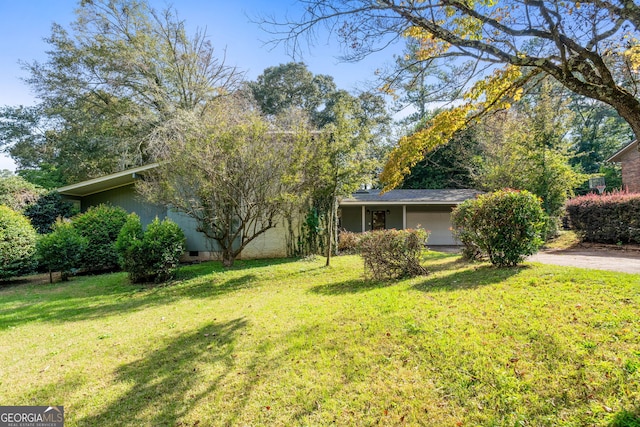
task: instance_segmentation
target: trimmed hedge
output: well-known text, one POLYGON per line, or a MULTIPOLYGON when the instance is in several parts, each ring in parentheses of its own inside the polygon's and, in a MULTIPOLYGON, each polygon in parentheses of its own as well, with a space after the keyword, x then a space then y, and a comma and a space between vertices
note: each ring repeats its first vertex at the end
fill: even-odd
POLYGON ((4 279, 32 272, 37 263, 35 257, 37 235, 29 220, 23 215, 4 205, 0 205, 0 279, 4 279))
POLYGON ((542 208, 541 199, 533 194, 525 190, 521 191, 507 189, 477 196, 477 198, 468 200, 459 205, 452 213, 452 221, 456 236, 464 245, 464 256, 469 259, 475 259, 486 256, 495 266, 514 266, 523 261, 526 256, 535 253, 543 243, 541 236, 545 228, 547 217, 542 208))
POLYGON ((428 232, 422 228, 413 230, 381 230, 364 233, 360 236, 359 247, 360 253, 364 260, 365 276, 378 280, 406 277, 412 277, 427 274, 427 269, 420 264, 428 237, 428 232))
POLYGON ((585 241, 589 242, 618 244, 619 243, 633 243, 640 244, 640 193, 613 192, 604 195, 592 194, 576 197, 568 201, 566 205, 566 210, 569 226, 585 241))

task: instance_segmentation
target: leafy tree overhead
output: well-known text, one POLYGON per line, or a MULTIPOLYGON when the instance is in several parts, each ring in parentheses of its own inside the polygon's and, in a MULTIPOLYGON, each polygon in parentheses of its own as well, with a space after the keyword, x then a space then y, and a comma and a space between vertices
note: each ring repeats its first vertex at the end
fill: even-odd
POLYGON ((9 149, 20 169, 36 169, 43 165, 55 168, 71 180, 88 178, 146 162, 145 140, 154 127, 171 118, 177 111, 186 110, 202 115, 212 100, 236 88, 242 79, 242 74, 219 59, 204 30, 188 36, 184 23, 172 8, 156 11, 144 0, 97 0, 81 2, 76 12, 77 17, 68 30, 54 23, 49 42, 48 61, 24 64, 30 75, 26 80, 42 103, 34 107, 7 107, 0 112, 0 133, 5 149, 9 149))
POLYGON ((474 61, 478 66, 468 68, 470 76, 481 77, 465 95, 465 103, 434 118, 427 127, 402 140, 391 155, 382 176, 388 186, 397 186, 411 166, 420 160, 424 151, 447 142, 454 133, 487 111, 506 107, 521 96, 522 86, 543 76, 551 76, 569 90, 612 106, 629 124, 636 135, 640 135, 640 100, 637 96, 638 77, 636 71, 640 63, 640 43, 637 36, 640 25, 640 7, 635 2, 624 0, 610 1, 596 0, 579 2, 496 0, 463 1, 459 0, 311 0, 306 2, 304 15, 293 21, 272 23, 271 29, 296 46, 301 36, 306 36, 319 24, 336 30, 344 44, 347 58, 357 60, 374 51, 385 48, 394 40, 405 37, 416 40, 420 45, 414 56, 417 62, 438 58, 450 61, 460 58, 474 61))
POLYGON ((588 176, 573 168, 568 161, 574 156, 568 134, 571 112, 568 108, 566 101, 554 96, 550 90, 550 86, 545 84, 538 93, 529 95, 510 110, 486 117, 478 136, 483 145, 483 159, 476 178, 477 186, 488 191, 495 191, 506 187, 529 191, 541 198, 544 211, 549 218, 547 235, 553 235, 566 200, 574 194, 574 189, 587 180, 588 176))
POLYGON ((298 108, 306 112, 313 121, 316 115, 324 106, 329 98, 337 89, 332 77, 327 75, 314 75, 304 63, 291 62, 265 69, 256 81, 247 83, 260 108, 264 114, 273 116, 282 114, 293 108, 298 108))

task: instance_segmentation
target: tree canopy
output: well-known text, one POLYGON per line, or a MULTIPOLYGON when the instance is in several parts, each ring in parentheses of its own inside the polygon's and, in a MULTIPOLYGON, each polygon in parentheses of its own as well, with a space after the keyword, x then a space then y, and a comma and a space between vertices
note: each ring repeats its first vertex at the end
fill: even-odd
POLYGON ((44 63, 35 62, 23 64, 29 75, 26 81, 41 102, 36 107, 6 107, 0 111, 0 138, 18 165, 19 169, 50 169, 62 173, 68 181, 90 178, 147 162, 145 147, 148 136, 155 126, 168 120, 179 111, 191 111, 202 115, 213 100, 237 88, 243 76, 236 69, 225 64, 223 54, 218 55, 204 31, 198 30, 192 35, 187 34, 184 22, 172 7, 158 12, 144 0, 96 0, 81 2, 76 12, 76 19, 68 29, 54 23, 50 36, 46 40, 49 45, 48 58, 44 63))
POLYGON ((301 38, 308 36, 321 24, 335 31, 343 43, 346 58, 357 60, 372 52, 385 48, 395 40, 406 37, 418 43, 412 58, 416 63, 436 58, 450 61, 467 60, 473 65, 464 69, 470 74, 463 82, 476 82, 466 92, 464 103, 437 116, 422 130, 402 139, 392 154, 381 177, 388 186, 396 186, 426 151, 449 140, 453 134, 487 111, 506 107, 521 96, 521 88, 528 83, 544 77, 552 77, 571 91, 610 105, 628 122, 636 135, 640 135, 640 101, 637 96, 640 59, 640 45, 638 34, 640 26, 640 6, 631 0, 566 2, 529 0, 307 0, 304 15, 297 19, 283 22, 264 22, 266 26, 294 49, 298 48, 301 38))

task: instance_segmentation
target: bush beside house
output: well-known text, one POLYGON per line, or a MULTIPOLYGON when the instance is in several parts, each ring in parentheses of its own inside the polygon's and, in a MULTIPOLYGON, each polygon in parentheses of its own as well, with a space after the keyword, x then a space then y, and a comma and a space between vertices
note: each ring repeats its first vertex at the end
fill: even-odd
POLYGON ((4 205, 0 205, 0 279, 4 279, 32 272, 37 263, 35 257, 37 235, 33 227, 27 218, 21 214, 4 205))
POLYGON ((523 261, 525 257, 536 252, 543 243, 541 236, 544 231, 546 223, 546 216, 543 210, 540 198, 527 191, 502 190, 493 193, 483 194, 474 199, 465 201, 453 211, 452 220, 456 235, 464 246, 463 253, 466 258, 473 259, 486 256, 495 266, 514 266, 523 261))
POLYGON ((607 195, 590 194, 573 198, 566 203, 566 213, 570 227, 585 241, 589 242, 618 244, 619 243, 633 243, 640 244, 640 193, 613 192, 607 195))
POLYGON ((53 231, 40 237, 37 243, 37 251, 40 264, 49 271, 50 277, 50 282, 53 282, 52 275, 52 271, 60 271, 62 281, 68 280, 70 274, 81 266, 83 257, 89 245, 88 239, 80 235, 76 228, 71 223, 62 221, 57 221, 53 227, 53 231))
POLYGON ((179 260, 185 249, 185 237, 180 227, 170 220, 160 221, 156 218, 144 231, 139 217, 135 214, 130 214, 127 219, 118 236, 115 246, 118 255, 121 268, 128 273, 131 282, 136 283, 153 281, 162 282, 172 278, 179 264, 179 260))
POLYGON ((119 264, 118 255, 115 248, 115 243, 122 227, 126 221, 128 214, 123 208, 104 205, 98 206, 89 208, 86 212, 73 217, 72 222, 73 226, 78 232, 82 236, 87 239, 88 243, 87 250, 84 251, 80 267, 86 271, 95 271, 108 270, 117 268, 119 264))

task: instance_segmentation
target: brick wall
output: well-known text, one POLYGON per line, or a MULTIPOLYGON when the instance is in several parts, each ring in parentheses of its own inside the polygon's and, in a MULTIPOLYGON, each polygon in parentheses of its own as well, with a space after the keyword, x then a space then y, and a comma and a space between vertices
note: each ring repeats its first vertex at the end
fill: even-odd
POLYGON ((640 192, 640 152, 636 149, 627 151, 621 159, 622 175, 623 187, 630 192, 640 192))

